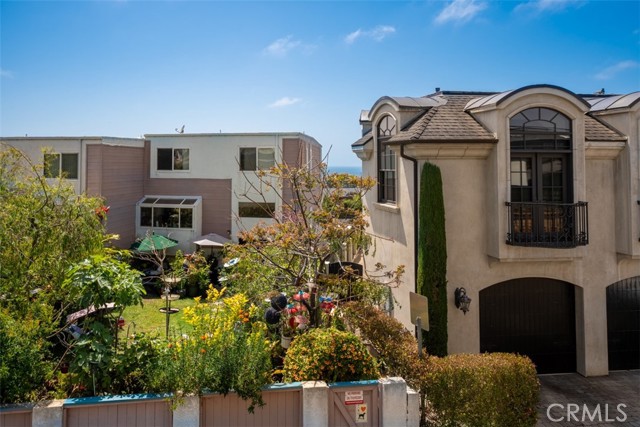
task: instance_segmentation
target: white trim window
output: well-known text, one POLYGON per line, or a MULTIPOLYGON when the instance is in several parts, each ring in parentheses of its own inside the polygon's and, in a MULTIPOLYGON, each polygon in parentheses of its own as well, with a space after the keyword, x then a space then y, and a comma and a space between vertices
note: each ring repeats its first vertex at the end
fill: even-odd
POLYGON ((396 185, 396 153, 386 143, 389 138, 396 134, 396 121, 394 117, 390 115, 385 115, 378 123, 377 129, 378 173, 378 202, 394 204, 397 202, 396 185))
POLYGON ((44 176, 47 178, 55 178, 78 179, 78 161, 79 157, 78 153, 46 153, 44 156, 44 176))
POLYGON ((240 170, 243 171, 268 170, 275 165, 275 149, 272 147, 241 147, 239 152, 240 164, 240 170))
POLYGON ((157 170, 162 171, 189 171, 189 148, 157 148, 157 170))
POLYGON ((201 197, 163 197, 147 196, 138 203, 139 215, 139 227, 182 229, 194 229, 194 211, 200 205, 201 197))

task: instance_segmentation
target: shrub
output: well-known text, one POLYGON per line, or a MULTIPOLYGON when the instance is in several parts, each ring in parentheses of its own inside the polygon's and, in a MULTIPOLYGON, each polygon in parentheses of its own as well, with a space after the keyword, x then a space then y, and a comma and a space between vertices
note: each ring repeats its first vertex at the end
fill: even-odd
POLYGON ((142 333, 132 335, 126 340, 119 344, 119 351, 110 368, 112 379, 110 394, 126 394, 143 393, 149 390, 149 386, 152 382, 151 374, 154 366, 158 364, 159 350, 163 341, 155 335, 150 335, 142 333))
POLYGON ((314 329, 295 338, 287 352, 284 364, 284 381, 299 381, 320 380, 328 382, 351 381, 371 379, 377 379, 379 375, 375 360, 358 337, 352 333, 345 331, 340 331, 334 328, 314 329))
POLYGON ((451 355, 444 358, 429 357, 429 371, 425 378, 425 386, 430 408, 436 417, 436 426, 454 426, 465 425, 481 427, 486 426, 535 426, 537 417, 536 406, 538 400, 539 384, 533 363, 525 356, 503 353, 487 353, 483 354, 461 354, 451 355))
POLYGON ((48 364, 46 360, 48 345, 40 336, 39 325, 38 321, 26 319, 17 320, 13 318, 3 310, 0 310, 0 403, 9 403, 22 402, 36 399, 48 372, 48 364))
POLYGON ((345 309, 345 321, 350 327, 358 329, 360 333, 372 346, 383 366, 385 374, 403 377, 409 386, 421 393, 422 423, 428 419, 434 426, 526 426, 535 425, 539 385, 533 363, 524 356, 497 353, 452 355, 442 358, 432 356, 419 358, 417 354, 417 344, 413 335, 396 319, 373 307, 350 304, 345 309))
POLYGON ((362 336, 372 347, 378 358, 384 374, 403 377, 409 386, 417 390, 421 389, 421 381, 424 375, 425 367, 425 360, 418 357, 417 350, 417 342, 413 335, 407 330, 401 322, 382 311, 374 307, 357 303, 350 303, 345 306, 344 312, 347 325, 359 331, 362 336))
POLYGON ((160 353, 154 376, 153 389, 161 392, 172 391, 177 398, 183 393, 201 394, 204 390, 226 394, 233 389, 241 398, 250 400, 249 412, 252 412, 255 405, 263 405, 261 389, 270 382, 271 360, 271 343, 266 337, 267 328, 265 324, 256 320, 257 310, 255 306, 248 307, 247 298, 241 294, 222 299, 223 290, 219 292, 210 286, 206 303, 196 298, 196 306, 183 309, 185 320, 193 326, 194 332, 192 336, 183 335, 169 340, 160 353))

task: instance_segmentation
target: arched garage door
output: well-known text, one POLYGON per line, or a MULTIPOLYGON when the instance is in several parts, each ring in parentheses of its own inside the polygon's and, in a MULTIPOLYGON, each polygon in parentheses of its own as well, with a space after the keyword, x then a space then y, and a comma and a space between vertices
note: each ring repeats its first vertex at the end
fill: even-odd
POLYGON ((635 277, 615 283, 607 288, 607 322, 609 370, 640 369, 640 277, 635 277))
POLYGON ((511 352, 529 356, 535 364, 538 373, 576 372, 575 291, 573 285, 562 281, 540 278, 521 278, 500 283, 480 291, 480 352, 511 352))

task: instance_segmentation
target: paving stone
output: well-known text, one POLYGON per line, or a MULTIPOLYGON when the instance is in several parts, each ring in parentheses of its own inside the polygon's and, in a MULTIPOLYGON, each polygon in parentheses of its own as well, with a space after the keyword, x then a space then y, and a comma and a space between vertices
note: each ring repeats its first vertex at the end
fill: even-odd
POLYGON ((592 377, 586 378, 577 373, 569 374, 543 375, 539 376, 541 387, 538 407, 538 420, 537 427, 609 426, 623 426, 640 427, 640 370, 611 372, 608 376, 592 377))

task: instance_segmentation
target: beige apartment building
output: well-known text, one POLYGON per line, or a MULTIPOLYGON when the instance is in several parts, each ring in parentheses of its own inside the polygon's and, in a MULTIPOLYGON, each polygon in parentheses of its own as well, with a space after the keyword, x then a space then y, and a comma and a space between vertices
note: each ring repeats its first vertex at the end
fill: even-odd
POLYGON ((351 148, 362 161, 363 175, 377 178, 379 187, 366 198, 371 232, 385 239, 370 260, 390 266, 406 265, 403 283, 393 292, 397 302, 394 314, 410 329, 409 292, 416 290, 416 270, 419 176, 426 161, 438 166, 442 173, 447 251, 448 353, 508 351, 526 354, 536 363, 539 372, 578 372, 586 376, 605 375, 610 370, 640 368, 640 92, 618 95, 578 95, 558 86, 534 85, 499 93, 439 91, 424 97, 382 97, 360 116, 363 135, 351 148), (464 287, 471 302, 467 314, 455 307, 455 289, 464 287))

